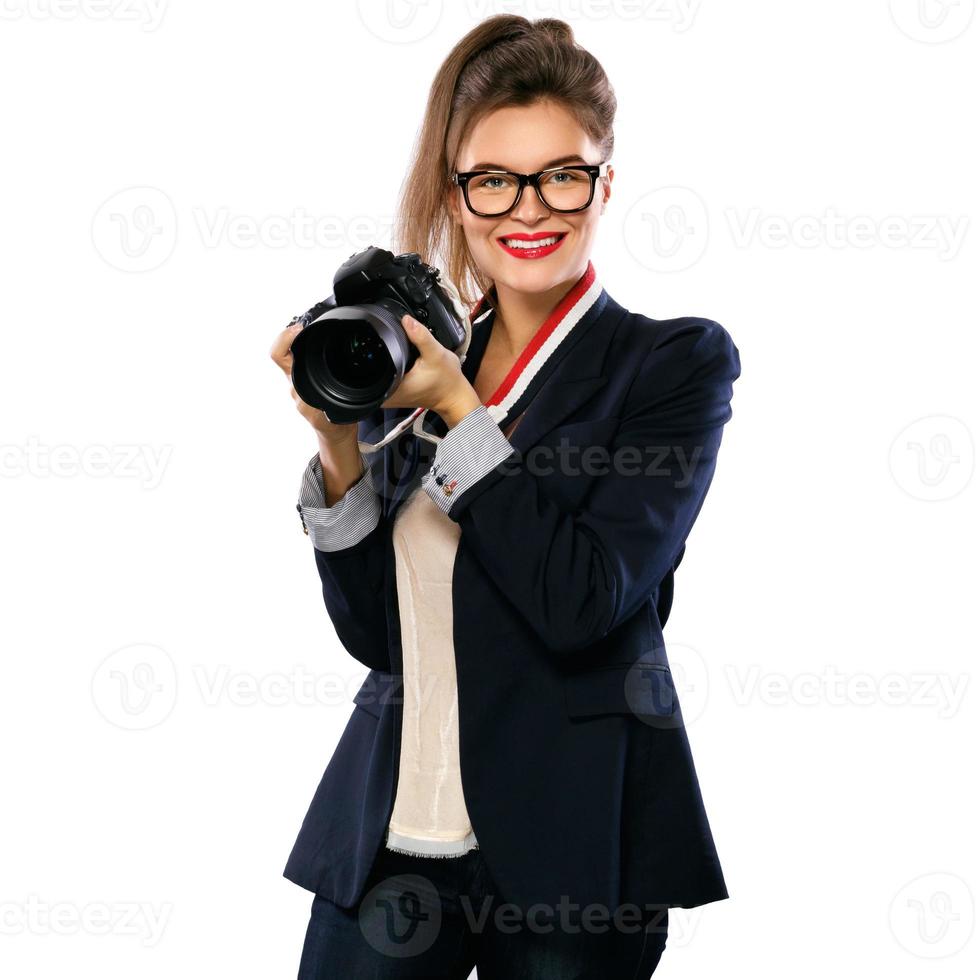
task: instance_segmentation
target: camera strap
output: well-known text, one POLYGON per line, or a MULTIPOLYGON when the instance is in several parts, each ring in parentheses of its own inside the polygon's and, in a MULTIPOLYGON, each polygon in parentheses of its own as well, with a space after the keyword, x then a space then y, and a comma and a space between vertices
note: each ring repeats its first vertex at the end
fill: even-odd
MULTIPOLYGON (((464 339, 455 351, 461 363, 465 360, 472 338, 472 326, 474 322, 471 318, 482 304, 482 298, 471 311, 463 303, 456 285, 440 272, 439 285, 452 304, 456 314, 464 328, 464 339)), ((358 440, 359 451, 366 454, 378 451, 390 442, 397 438, 410 426, 417 437, 438 443, 440 438, 423 430, 424 416, 428 409, 418 408, 401 421, 378 442, 370 443, 358 440)), ((484 311, 476 320, 482 319, 489 311, 484 311)))

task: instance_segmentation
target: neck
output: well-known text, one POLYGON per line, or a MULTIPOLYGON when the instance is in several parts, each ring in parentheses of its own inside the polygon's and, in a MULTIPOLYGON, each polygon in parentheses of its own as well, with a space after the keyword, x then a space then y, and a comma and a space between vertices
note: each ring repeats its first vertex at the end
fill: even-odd
POLYGON ((499 338, 497 342, 507 347, 506 354, 515 357, 521 353, 555 307, 584 274, 584 268, 569 279, 559 283, 551 289, 540 293, 530 293, 518 291, 502 283, 494 283, 497 299, 492 336, 499 338))

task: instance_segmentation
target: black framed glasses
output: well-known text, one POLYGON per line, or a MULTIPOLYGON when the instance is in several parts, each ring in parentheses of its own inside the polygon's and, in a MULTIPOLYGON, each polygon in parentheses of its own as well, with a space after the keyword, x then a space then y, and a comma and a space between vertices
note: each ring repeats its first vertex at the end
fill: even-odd
POLYGON ((508 213, 516 206, 525 187, 531 184, 543 206, 560 213, 574 213, 586 209, 592 203, 597 178, 607 175, 612 161, 604 161, 595 165, 571 165, 550 168, 530 174, 523 174, 501 170, 479 170, 451 173, 448 178, 451 183, 461 187, 467 208, 475 215, 483 217, 499 217, 508 213))

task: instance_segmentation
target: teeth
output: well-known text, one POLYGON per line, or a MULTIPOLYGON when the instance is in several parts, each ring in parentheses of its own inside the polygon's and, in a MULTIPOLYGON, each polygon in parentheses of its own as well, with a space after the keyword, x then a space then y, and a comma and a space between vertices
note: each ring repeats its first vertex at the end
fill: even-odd
POLYGON ((556 235, 550 237, 533 241, 528 241, 513 239, 504 239, 505 243, 508 247, 522 249, 546 247, 557 242, 561 236, 556 235))

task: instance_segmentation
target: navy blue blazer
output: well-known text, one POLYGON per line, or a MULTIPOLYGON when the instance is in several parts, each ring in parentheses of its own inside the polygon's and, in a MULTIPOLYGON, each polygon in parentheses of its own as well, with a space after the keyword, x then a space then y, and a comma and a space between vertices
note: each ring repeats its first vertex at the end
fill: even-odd
MULTIPOLYGON (((727 897, 661 633, 671 608, 673 577, 711 481, 740 363, 737 347, 720 323, 697 317, 656 320, 626 310, 603 290, 569 351, 561 357, 511 435, 512 456, 464 491, 448 513, 462 528, 452 580, 461 777, 467 811, 500 900, 520 906, 599 903, 612 911, 621 904, 694 907, 727 897), (576 465, 531 466, 528 449, 563 446, 596 448, 576 465)), ((347 908, 359 903, 372 862, 383 846, 397 784, 401 725, 401 642, 391 530, 393 517, 430 463, 436 447, 408 432, 371 456, 371 477, 383 498, 382 517, 368 536, 341 551, 313 551, 327 610, 343 647, 369 671, 338 745, 321 779, 284 870, 284 877, 347 908)), ((410 410, 385 408, 358 423, 360 439, 375 442, 410 410)), ((486 337, 463 362, 464 374, 473 381, 486 337)), ((431 431, 445 435, 446 425, 435 416, 431 431)))

